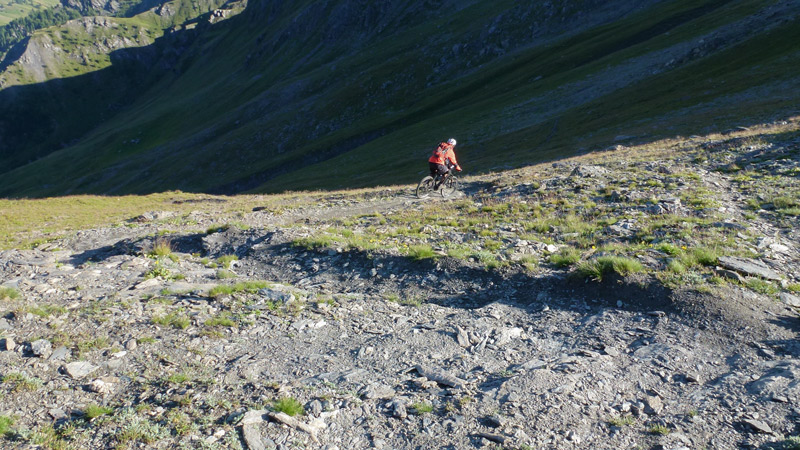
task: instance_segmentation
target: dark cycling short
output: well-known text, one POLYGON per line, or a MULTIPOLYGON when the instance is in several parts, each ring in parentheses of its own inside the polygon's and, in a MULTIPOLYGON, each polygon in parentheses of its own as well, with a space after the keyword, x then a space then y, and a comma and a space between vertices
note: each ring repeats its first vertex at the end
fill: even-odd
POLYGON ((441 175, 445 174, 449 172, 449 170, 446 166, 442 164, 438 164, 433 162, 429 162, 429 166, 431 174, 431 176, 441 175))

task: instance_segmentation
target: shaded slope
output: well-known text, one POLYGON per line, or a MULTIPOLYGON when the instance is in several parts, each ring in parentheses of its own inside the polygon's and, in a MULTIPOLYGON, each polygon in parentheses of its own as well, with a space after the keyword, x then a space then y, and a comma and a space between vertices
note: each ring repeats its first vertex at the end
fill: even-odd
POLYGON ((424 156, 431 143, 450 135, 460 138, 462 159, 469 169, 524 164, 610 145, 618 135, 657 136, 698 131, 793 111, 798 83, 797 6, 781 1, 650 2, 636 7, 630 2, 564 2, 555 10, 509 2, 432 2, 397 5, 390 2, 333 1, 322 7, 310 2, 253 2, 242 16, 208 30, 150 90, 137 92, 138 100, 76 144, 4 175, 0 195, 50 195, 68 192, 149 192, 170 189, 224 193, 356 186, 413 180, 424 166, 424 156))

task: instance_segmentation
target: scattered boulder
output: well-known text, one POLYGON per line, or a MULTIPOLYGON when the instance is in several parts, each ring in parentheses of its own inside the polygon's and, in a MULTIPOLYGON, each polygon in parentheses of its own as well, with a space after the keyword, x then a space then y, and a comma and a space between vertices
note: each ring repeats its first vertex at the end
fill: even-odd
POLYGON ((753 276, 757 276, 763 278, 776 281, 781 279, 781 276, 762 262, 754 259, 729 256, 723 256, 718 258, 719 265, 727 269, 753 276))
POLYGON ((44 359, 47 359, 52 353, 52 344, 48 340, 40 339, 35 341, 30 344, 31 351, 34 355, 44 359))
POLYGON ((780 294, 780 300, 785 304, 792 307, 800 308, 800 297, 784 292, 780 294))
POLYGON ((16 344, 12 337, 7 337, 1 340, 0 341, 0 350, 8 351, 12 351, 16 348, 16 344))
POLYGON ((609 170, 603 167, 594 165, 580 165, 575 167, 569 176, 576 177, 597 177, 605 175, 609 173, 609 170))

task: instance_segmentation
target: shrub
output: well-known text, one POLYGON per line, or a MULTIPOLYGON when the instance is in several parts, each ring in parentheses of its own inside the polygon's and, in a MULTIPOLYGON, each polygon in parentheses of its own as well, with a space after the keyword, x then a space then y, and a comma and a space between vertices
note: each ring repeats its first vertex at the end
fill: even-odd
POLYGON ((602 281, 604 276, 612 273, 616 273, 622 276, 643 271, 644 269, 641 263, 633 259, 619 256, 602 256, 593 260, 585 261, 578 265, 577 272, 587 278, 591 278, 597 281, 602 281))
POLYGON ((305 414, 304 407, 299 401, 294 398, 290 397, 283 397, 273 402, 273 409, 277 412, 282 412, 290 416, 302 415, 305 414))

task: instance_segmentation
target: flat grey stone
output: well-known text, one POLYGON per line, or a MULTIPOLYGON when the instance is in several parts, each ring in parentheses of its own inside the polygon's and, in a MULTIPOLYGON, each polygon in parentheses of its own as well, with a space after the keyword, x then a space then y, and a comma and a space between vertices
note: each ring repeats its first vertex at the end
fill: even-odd
POLYGON ((48 411, 49 415, 55 420, 61 420, 66 419, 69 417, 65 411, 63 409, 59 408, 53 408, 48 411))
POLYGON ((361 396, 366 399, 392 399, 395 395, 395 390, 391 386, 381 383, 376 383, 365 387, 361 392, 361 396))
POLYGON ((47 358, 51 361, 64 361, 70 357, 71 353, 66 347, 62 346, 54 350, 52 354, 47 358))
POLYGON ((65 365, 64 368, 65 372, 73 379, 79 379, 89 375, 100 368, 86 361, 77 361, 65 365))
POLYGON ((645 403, 645 408, 644 410, 646 414, 653 415, 659 415, 663 410, 664 406, 662 401, 659 397, 655 396, 647 396, 645 403))
POLYGON ((758 420, 752 419, 745 419, 743 422, 751 427, 755 432, 759 433, 768 434, 772 434, 773 432, 769 426, 769 425, 764 422, 758 420))
POLYGON ((800 307, 800 297, 785 292, 780 294, 780 300, 784 303, 789 306, 796 307, 800 307))
POLYGON ((256 411, 248 411, 242 420, 242 432, 246 445, 249 450, 266 450, 270 447, 265 443, 258 426, 266 420, 262 419, 267 412, 266 410, 258 410, 256 411))
POLYGON ((719 265, 725 268, 749 275, 756 276, 770 280, 780 280, 781 276, 762 262, 757 260, 730 256, 723 256, 718 259, 719 265))
POLYGON ((0 318, 0 330, 5 331, 9 331, 13 328, 11 324, 4 318, 0 318))

